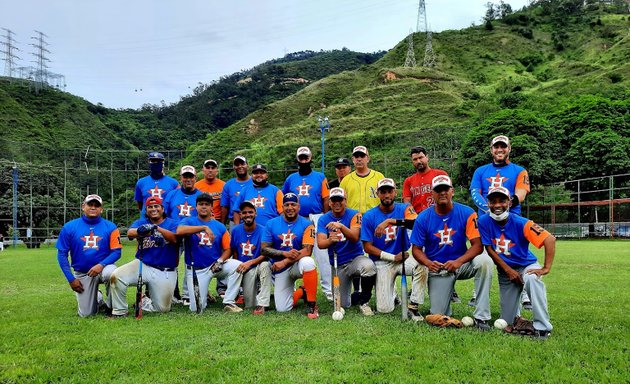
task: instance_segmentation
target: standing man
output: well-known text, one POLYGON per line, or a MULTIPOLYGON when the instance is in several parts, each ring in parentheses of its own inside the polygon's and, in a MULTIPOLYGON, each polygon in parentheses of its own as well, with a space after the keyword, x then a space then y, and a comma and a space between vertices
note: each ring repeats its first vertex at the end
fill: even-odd
POLYGON ((432 314, 452 315, 451 296, 456 280, 475 278, 475 288, 479 298, 474 311, 475 324, 478 329, 485 331, 491 329, 487 322, 491 318, 489 302, 489 296, 492 277, 492 261, 488 255, 481 254, 482 248, 477 223, 477 215, 470 207, 452 201, 454 192, 451 180, 448 176, 441 175, 434 178, 432 182, 433 198, 436 203, 433 207, 422 212, 417 219, 411 235, 412 251, 414 258, 429 269, 428 283, 432 314), (465 243, 470 240, 470 249, 465 243))
POLYGON ((204 160, 202 172, 204 176, 204 178, 196 183, 195 187, 201 191, 209 194, 213 199, 214 203, 212 212, 215 220, 219 221, 221 218, 221 209, 220 202, 225 182, 221 180, 217 177, 219 171, 217 162, 212 159, 204 160))
MULTIPOLYGON (((410 244, 407 229, 413 228, 417 215, 411 205, 406 203, 395 203, 397 192, 395 182, 389 178, 384 178, 377 183, 377 195, 380 201, 379 205, 369 210, 364 214, 361 235, 364 249, 376 265, 376 296, 377 312, 388 313, 393 311, 395 307, 395 289, 394 285, 396 276, 402 274, 402 263, 404 262, 405 274, 412 277, 412 292, 410 302, 419 303, 420 283, 426 281, 426 269, 421 267, 416 260, 408 257, 407 250, 410 244)), ((423 319, 417 308, 409 307, 409 314, 415 322, 423 319)))
MULTIPOLYGON (((493 138, 491 142, 490 150, 492 157, 492 163, 482 166, 476 169, 473 176, 470 187, 470 191, 473 201, 477 205, 479 217, 489 212, 488 204, 485 197, 488 193, 489 189, 501 186, 507 188, 511 195, 511 213, 521 215, 521 204, 525 199, 530 190, 529 178, 528 173, 523 167, 510 162, 509 156, 511 151, 511 145, 508 137, 504 135, 500 135, 493 138)), ((531 310, 531 303, 525 290, 522 295, 521 299, 524 309, 531 310)), ((474 291, 473 296, 469 305, 474 305, 476 296, 474 291)))
POLYGON ((112 317, 124 317, 128 315, 127 294, 127 288, 138 284, 138 279, 140 263, 143 263, 143 280, 151 294, 151 298, 144 297, 141 304, 143 311, 152 312, 168 312, 171 308, 173 291, 176 285, 177 277, 177 267, 179 256, 179 248, 175 234, 177 227, 178 221, 166 217, 161 199, 157 197, 149 197, 146 202, 146 216, 131 224, 127 234, 130 239, 138 239, 136 258, 132 261, 117 268, 111 275, 113 310, 112 317))
POLYGON ((338 158, 335 165, 335 172, 337 177, 338 178, 328 183, 329 189, 340 187, 340 183, 346 175, 347 176, 351 171, 351 163, 347 158, 343 157, 344 158, 338 158))
POLYGON ((374 315, 369 303, 376 278, 376 268, 373 261, 364 256, 364 251, 360 239, 362 216, 358 211, 346 208, 346 199, 344 190, 340 188, 332 188, 330 192, 330 198, 329 202, 331 210, 320 218, 317 229, 317 242, 320 249, 328 249, 328 253, 330 265, 334 265, 334 258, 336 253, 340 286, 341 305, 346 308, 350 307, 351 303, 350 291, 352 279, 356 277, 361 277, 361 291, 359 301, 359 308, 362 314, 366 316, 374 315))
POLYGON ((246 158, 243 156, 237 155, 233 161, 233 167, 236 177, 231 179, 225 183, 221 196, 220 202, 221 210, 221 223, 227 223, 229 219, 229 224, 230 232, 235 225, 233 212, 237 206, 237 201, 240 194, 245 187, 252 184, 251 178, 248 173, 248 164, 246 158))
POLYGON ((282 213, 282 205, 283 196, 281 191, 274 185, 268 183, 268 175, 266 167, 262 164, 255 164, 252 169, 252 184, 244 187, 237 201, 238 204, 234 207, 234 223, 240 223, 240 215, 237 209, 243 201, 251 201, 257 210, 256 220, 257 224, 265 226, 270 219, 277 217, 282 213))
POLYGON ((544 339, 548 338, 553 328, 549 316, 547 302, 546 288, 541 277, 549 273, 555 256, 555 237, 534 222, 519 215, 513 215, 510 211, 510 192, 504 187, 491 188, 487 196, 489 214, 479 217, 479 228, 483 244, 497 267, 500 292, 501 318, 506 320, 510 325, 505 331, 515 333, 524 333, 528 335, 544 339), (518 316, 519 310, 519 297, 524 289, 532 300, 533 323, 518 316), (539 248, 544 247, 545 251, 544 268, 539 264, 536 257, 527 247, 530 243, 539 248))
POLYGON ((415 211, 419 214, 434 203, 432 196, 431 182, 435 176, 448 174, 444 171, 439 169, 434 169, 429 166, 429 160, 426 149, 421 146, 413 146, 410 151, 411 160, 416 172, 412 175, 406 178, 403 184, 403 202, 412 204, 415 211))
POLYGON ((196 171, 194 167, 190 165, 185 165, 180 170, 180 177, 181 187, 172 191, 164 200, 164 211, 169 218, 177 221, 178 222, 185 218, 198 215, 195 208, 196 204, 196 198, 203 192, 195 187, 196 179, 196 171))
MULTIPOLYGON (((297 172, 290 175, 286 179, 282 189, 283 194, 294 193, 298 196, 301 216, 309 219, 313 224, 314 228, 317 228, 317 223, 319 219, 329 208, 328 200, 329 196, 328 182, 324 174, 312 170, 312 153, 308 147, 301 147, 297 149, 296 156, 299 168, 297 172)), ((323 292, 328 300, 332 300, 331 279, 331 271, 329 267, 329 263, 328 252, 320 249, 315 242, 313 251, 313 255, 319 268, 320 281, 323 292)))
POLYGON ((179 185, 177 181, 171 177, 164 175, 164 154, 157 152, 150 152, 148 156, 149 162, 150 175, 144 177, 138 180, 136 184, 134 198, 137 203, 138 208, 140 212, 140 216, 144 217, 145 211, 145 207, 144 203, 148 197, 158 197, 163 200, 170 191, 177 189, 179 185))
POLYGON ((376 194, 377 184, 380 180, 384 178, 383 174, 368 167, 370 159, 366 146, 357 146, 353 149, 352 158, 355 167, 354 171, 342 179, 339 186, 345 190, 347 197, 347 207, 357 210, 361 213, 365 213, 367 210, 379 205, 379 200, 376 194))
POLYGON ((312 319, 318 319, 318 308, 316 302, 318 277, 315 263, 311 256, 315 237, 315 231, 311 221, 299 215, 300 206, 298 196, 294 193, 288 193, 283 196, 283 211, 282 215, 271 220, 267 223, 262 241, 262 253, 270 259, 275 280, 275 291, 274 298, 276 310, 280 312, 290 311, 296 304, 299 299, 306 296, 307 308, 307 316, 312 319), (303 286, 294 292, 295 280, 303 278, 303 286))
POLYGON ((256 209, 252 202, 248 201, 243 201, 239 207, 241 218, 241 224, 236 225, 232 230, 231 243, 231 249, 234 258, 242 262, 237 268, 237 272, 243 274, 242 282, 245 308, 251 308, 255 306, 254 315, 264 314, 269 305, 271 289, 271 267, 269 262, 261 253, 261 243, 264 230, 264 226, 258 225, 255 221, 256 213, 256 209))
POLYGON ((115 224, 101 217, 103 201, 100 196, 93 194, 87 196, 82 205, 83 214, 80 218, 70 221, 63 226, 56 244, 58 263, 72 290, 76 292, 79 317, 86 317, 97 313, 100 301, 98 288, 98 284, 106 284, 107 306, 111 310, 110 281, 111 275, 116 268, 114 264, 121 256, 121 247, 120 234, 115 224), (71 257, 71 265, 68 261, 68 253, 71 257), (71 266, 75 273, 71 271, 71 266))
POLYGON ((194 287, 192 271, 193 263, 198 278, 201 303, 196 303, 194 295, 190 295, 190 310, 196 313, 197 305, 201 305, 201 312, 207 307, 207 296, 210 282, 213 277, 222 278, 227 278, 227 289, 223 301, 225 311, 232 312, 239 312, 243 311, 234 303, 241 284, 242 275, 236 271, 241 262, 231 259, 230 236, 224 225, 213 219, 213 199, 208 193, 203 193, 196 198, 197 216, 185 218, 180 222, 176 233, 177 237, 184 237, 185 250, 186 276, 188 287, 194 287))

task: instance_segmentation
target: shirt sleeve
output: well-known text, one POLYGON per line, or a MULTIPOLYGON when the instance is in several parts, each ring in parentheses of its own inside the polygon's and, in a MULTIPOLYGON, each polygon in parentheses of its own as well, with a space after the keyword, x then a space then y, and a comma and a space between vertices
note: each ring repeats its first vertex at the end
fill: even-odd
POLYGON ((135 201, 143 203, 142 195, 143 195, 141 188, 139 180, 136 184, 134 198, 135 201))
POLYGON ((493 224, 487 224, 484 222, 479 222, 478 220, 478 228, 481 238, 482 243, 485 247, 487 245, 491 246, 492 244, 491 234, 489 229, 488 227, 493 224))
POLYGON ((276 194, 276 200, 277 210, 279 215, 282 214, 283 210, 283 203, 282 205, 283 198, 283 194, 279 189, 276 194))
POLYGON ((222 249, 225 250, 230 249, 231 238, 229 232, 227 231, 225 231, 222 237, 222 249))
POLYGON ((70 247, 68 239, 67 227, 63 226, 58 239, 56 243, 56 248, 58 249, 57 258, 60 267, 64 275, 69 283, 73 281, 75 278, 71 270, 70 264, 68 258, 70 247))
POLYGON ((350 229, 361 228, 362 226, 362 214, 358 212, 352 217, 350 224, 350 229))
POLYGON ((529 194, 530 190, 530 186, 528 173, 526 170, 522 170, 519 174, 516 182, 515 189, 525 189, 529 194))
POLYGON ((368 219, 362 223, 360 240, 363 241, 373 242, 374 230, 371 224, 369 216, 368 219))
POLYGON ((480 237, 480 235, 478 227, 478 220, 477 213, 473 212, 474 213, 471 213, 467 220, 466 225, 466 235, 469 240, 475 239, 480 237))
POLYGON ((489 208, 486 200, 484 196, 482 196, 482 190, 480 170, 479 167, 474 173, 472 180, 471 179, 470 191, 472 199, 476 206, 482 211, 487 212, 489 208))
POLYGON ((410 178, 406 178, 404 181, 403 185, 402 196, 404 198, 412 198, 412 194, 410 188, 410 178))
POLYGON ((262 235, 261 242, 269 243, 273 243, 273 239, 272 236, 271 231, 268 225, 264 228, 262 235))
POLYGON ((412 205, 408 204, 405 208, 404 219, 409 220, 415 220, 417 216, 417 214, 414 209, 412 205))
POLYGON ((315 230, 313 225, 312 224, 308 226, 307 226, 305 230, 304 230, 302 242, 303 246, 310 245, 314 245, 315 241, 315 230))
POLYGON ((413 228, 411 233, 410 240, 411 244, 420 247, 426 246, 425 245, 424 227, 422 222, 416 222, 416 223, 413 228))
POLYGON ((550 233, 537 224, 530 220, 524 225, 524 234, 525 238, 537 248, 541 248, 543 244, 545 239, 550 235, 550 233))
POLYGON ((328 198, 330 193, 329 192, 328 182, 326 178, 324 178, 322 182, 322 188, 321 186, 322 194, 321 192, 322 198, 323 199, 328 198))

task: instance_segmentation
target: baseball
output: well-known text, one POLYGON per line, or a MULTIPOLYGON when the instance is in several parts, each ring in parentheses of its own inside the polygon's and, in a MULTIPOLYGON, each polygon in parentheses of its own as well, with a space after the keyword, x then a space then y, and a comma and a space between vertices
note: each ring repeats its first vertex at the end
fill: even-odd
POLYGON ((474 321, 471 317, 467 316, 466 316, 461 319, 462 324, 466 327, 470 327, 470 326, 474 325, 474 321))
POLYGON ((501 319, 497 319, 494 323, 494 327, 498 329, 503 330, 508 325, 506 321, 507 320, 501 319))
POLYGON ((340 312, 343 314, 341 315, 345 315, 345 310, 342 306, 340 309, 340 312))
POLYGON ((344 314, 340 311, 335 311, 332 315, 333 320, 338 321, 342 320, 344 316, 344 314))

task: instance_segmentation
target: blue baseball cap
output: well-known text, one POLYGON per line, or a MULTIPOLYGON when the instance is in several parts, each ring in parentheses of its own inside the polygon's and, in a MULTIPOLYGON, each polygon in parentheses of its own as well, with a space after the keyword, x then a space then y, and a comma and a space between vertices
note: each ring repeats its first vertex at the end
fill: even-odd
POLYGON ((148 155, 148 159, 150 160, 155 159, 160 160, 164 160, 165 158, 163 154, 159 152, 150 152, 148 155))
POLYGON ((297 195, 294 193, 290 192, 283 195, 283 204, 291 202, 298 203, 299 203, 299 199, 297 195))

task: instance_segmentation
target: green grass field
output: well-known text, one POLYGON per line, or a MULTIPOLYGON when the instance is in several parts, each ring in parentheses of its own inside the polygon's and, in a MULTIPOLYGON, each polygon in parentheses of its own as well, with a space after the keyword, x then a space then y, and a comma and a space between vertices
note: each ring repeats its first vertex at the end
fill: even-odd
MULTIPOLYGON (((400 322, 400 309, 391 314, 364 318, 352 307, 342 322, 331 320, 331 306, 320 296, 320 320, 308 320, 301 305, 290 314, 268 313, 262 316, 223 313, 221 305, 215 304, 199 316, 180 306, 165 315, 146 314, 141 321, 130 318, 111 320, 100 315, 85 319, 76 317, 76 301, 57 264, 55 249, 8 249, 0 254, 0 383, 49 382, 186 383, 211 382, 419 382, 629 382, 630 308, 630 243, 622 241, 560 241, 552 273, 545 278, 554 333, 548 341, 541 341, 504 334, 497 330, 483 334, 473 329, 435 329, 423 323, 400 322)), ((495 279, 491 297, 493 320, 499 316, 498 287, 495 279)), ((458 282, 457 289, 464 302, 468 300, 472 287, 471 281, 458 282)), ((453 314, 459 318, 471 314, 470 307, 456 303, 453 314)), ((124 250, 124 261, 131 260, 132 250, 128 244, 124 250)), ((132 288, 128 295, 129 303, 133 300, 132 288)))

